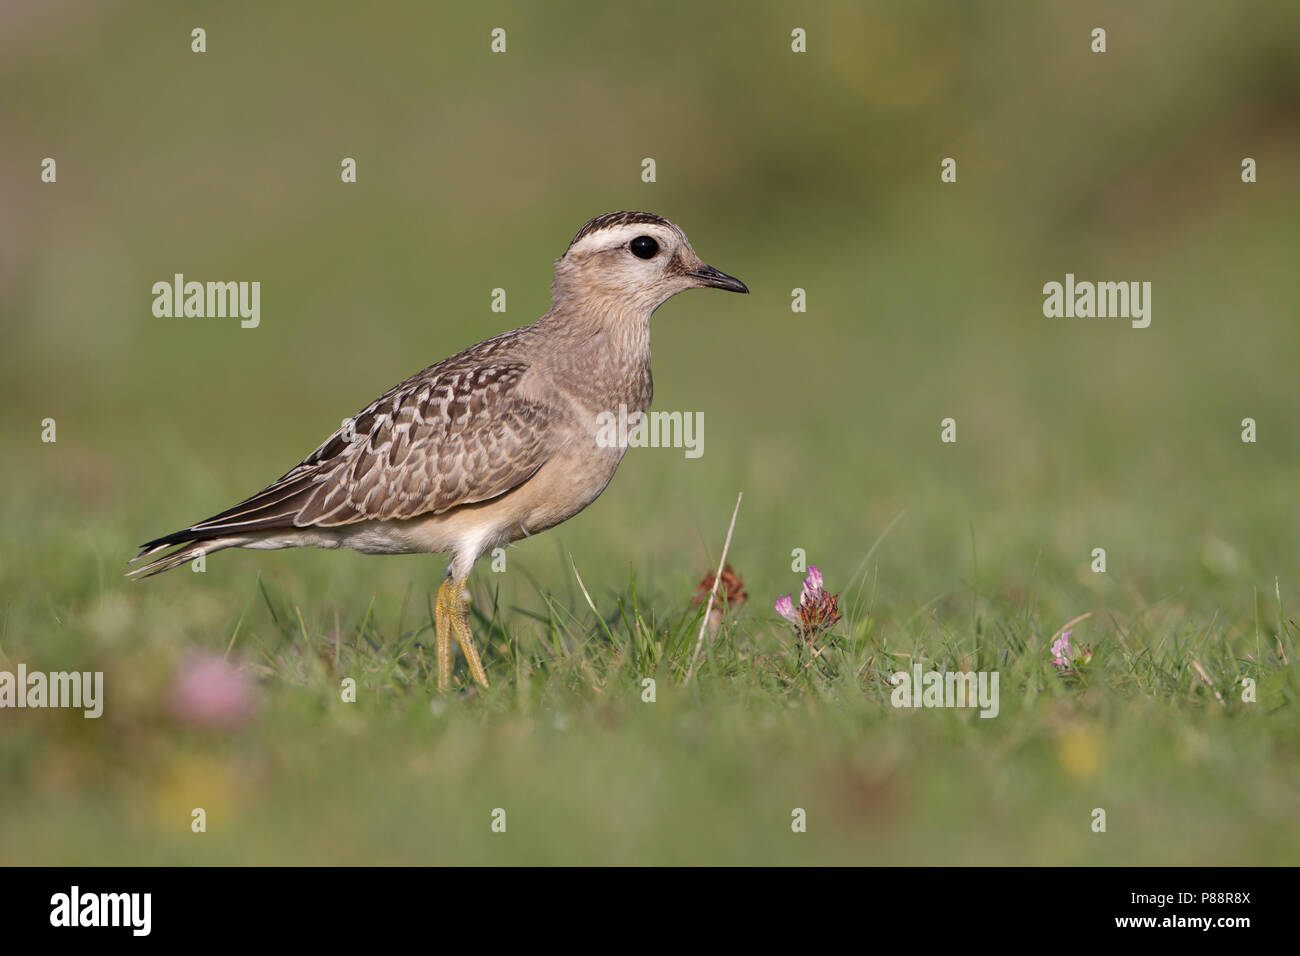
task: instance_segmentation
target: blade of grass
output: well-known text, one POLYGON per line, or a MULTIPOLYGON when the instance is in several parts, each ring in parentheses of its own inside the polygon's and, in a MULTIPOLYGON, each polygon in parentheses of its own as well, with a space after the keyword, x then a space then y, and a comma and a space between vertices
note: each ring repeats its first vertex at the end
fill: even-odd
POLYGON ((682 685, 689 684, 695 670, 703 644, 705 633, 718 588, 726 563, 726 559, 739 508, 743 497, 743 492, 739 492, 724 543, 719 563, 705 609, 690 666, 682 685))

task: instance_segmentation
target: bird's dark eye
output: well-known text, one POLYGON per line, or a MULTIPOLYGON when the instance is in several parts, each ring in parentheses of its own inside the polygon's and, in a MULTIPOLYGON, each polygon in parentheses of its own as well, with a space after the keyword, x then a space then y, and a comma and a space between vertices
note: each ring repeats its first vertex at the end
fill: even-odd
POLYGON ((629 245, 630 251, 636 256, 643 259, 650 259, 654 257, 659 250, 659 245, 655 239, 649 236, 639 236, 631 241, 629 245))

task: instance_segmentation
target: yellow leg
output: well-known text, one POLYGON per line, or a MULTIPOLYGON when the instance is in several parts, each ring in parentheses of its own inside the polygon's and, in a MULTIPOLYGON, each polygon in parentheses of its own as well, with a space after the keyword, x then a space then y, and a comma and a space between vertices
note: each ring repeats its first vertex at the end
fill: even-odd
POLYGON ((465 613, 466 603, 464 582, 454 582, 449 576, 440 587, 435 602, 435 619, 437 640, 438 686, 440 691, 446 691, 450 683, 451 670, 450 633, 454 633, 475 680, 486 689, 489 685, 486 673, 479 657, 465 613))
POLYGON ((447 597, 451 583, 448 577, 439 588, 435 602, 436 652, 438 675, 438 690, 443 693, 449 688, 451 671, 450 642, 450 612, 447 608, 447 597))

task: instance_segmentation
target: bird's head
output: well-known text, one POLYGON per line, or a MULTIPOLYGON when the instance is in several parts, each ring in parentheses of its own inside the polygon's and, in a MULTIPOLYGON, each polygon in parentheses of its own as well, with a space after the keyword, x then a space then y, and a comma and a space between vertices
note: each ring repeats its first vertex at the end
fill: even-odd
POLYGON ((682 230, 666 218, 651 213, 624 211, 609 213, 592 219, 580 229, 556 265, 554 295, 557 302, 568 298, 649 313, 678 292, 693 288, 715 288, 747 294, 745 283, 706 264, 695 253, 682 230))

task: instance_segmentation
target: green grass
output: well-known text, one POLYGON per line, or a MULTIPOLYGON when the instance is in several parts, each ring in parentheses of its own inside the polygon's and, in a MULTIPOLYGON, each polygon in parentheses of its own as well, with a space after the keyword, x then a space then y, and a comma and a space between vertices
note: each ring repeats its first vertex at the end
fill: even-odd
POLYGON ((789 54, 789 4, 773 0, 745 12, 665 1, 647 22, 504 3, 491 14, 411 4, 379 21, 341 4, 309 19, 232 2, 205 12, 210 52, 189 54, 190 15, 149 3, 9 24, 0 41, 0 121, 13 145, 1 158, 0 300, 0 669, 104 670, 107 700, 99 721, 62 711, 0 711, 0 861, 46 863, 1294 863, 1300 851, 1300 742, 1294 609, 1300 601, 1297 223, 1295 5, 1188 3, 1069 5, 824 4, 808 14, 808 54, 789 54), (705 413, 705 455, 634 449, 601 499, 570 522, 511 550, 504 573, 477 566, 470 586, 491 689, 438 697, 429 608, 443 561, 323 552, 228 552, 138 584, 121 577, 137 544, 217 511, 281 474, 372 397, 422 366, 545 310, 552 260, 590 215, 644 207, 680 221, 703 259, 749 283, 753 295, 683 294, 654 317, 655 408, 705 413), (236 730, 187 729, 165 706, 178 662, 197 649, 236 660, 257 678, 257 715, 236 730), (174 274, 263 282, 262 325, 153 318, 151 284, 174 274), (1064 276, 1153 282, 1153 325, 1043 318, 1041 287, 1064 276), (912 665, 1000 672, 1000 714, 891 708, 888 676, 912 665), (799 588, 795 549, 820 567, 845 612, 820 666, 807 670, 773 600, 799 588), (717 561, 737 491, 745 493, 728 556, 750 593, 707 644, 697 675, 682 686, 699 625, 696 585, 717 561), (1096 652, 1086 674, 1064 679, 1050 663, 1050 636, 1086 613, 1074 636, 1096 652), (495 17, 511 30, 508 55, 486 52, 495 17), (1111 52, 1088 53, 1089 30, 1104 19, 1111 52), (939 159, 958 158, 958 184, 939 183, 939 159), (58 185, 37 180, 45 155, 59 158, 58 185), (358 157, 359 182, 337 182, 344 155, 358 157), (1240 183, 1241 157, 1258 159, 1259 183, 1240 183), (642 157, 658 159, 658 182, 639 181, 642 157), (957 418, 957 444, 939 441, 940 420, 957 418), (495 287, 508 289, 508 314, 489 311, 495 287), (208 810, 207 833, 190 832, 192 808, 208 810), (1243 417, 1258 421, 1258 443, 1239 440, 1243 417), (808 312, 790 311, 793 288, 807 289, 808 312), (58 421, 57 443, 39 441, 44 418, 58 421), (493 809, 506 809, 507 833, 490 831, 493 809), (807 811, 807 833, 791 833, 793 809, 807 811), (1257 701, 1242 701, 1242 677, 1258 681, 1257 701))
MULTIPOLYGON (((770 609, 770 594, 797 587, 799 576, 761 559, 762 515, 747 495, 729 559, 748 578, 751 600, 726 617, 689 685, 682 685, 703 609, 692 604, 696 576, 718 552, 706 543, 682 549, 694 558, 647 581, 574 554, 599 615, 591 613, 567 560, 563 530, 513 551, 505 575, 479 568, 473 580, 474 625, 494 686, 475 690, 462 664, 450 699, 436 694, 430 604, 437 559, 378 559, 324 552, 213 555, 203 575, 182 569, 143 583, 120 582, 110 557, 95 570, 58 569, 59 554, 87 547, 70 526, 20 567, 7 562, 3 662, 106 671, 106 713, 96 722, 66 712, 8 712, 1 750, 5 858, 13 862, 788 863, 1285 863, 1296 855, 1296 629, 1277 589, 1233 581, 1234 607, 1204 616, 1178 594, 1133 607, 1089 593, 1077 567, 1044 555, 1018 569, 1016 588, 968 547, 964 583, 945 589, 913 584, 922 569, 894 561, 919 521, 905 513, 858 568, 821 565, 848 613, 827 638, 826 668, 807 668, 789 631, 770 609), (176 661, 195 645, 242 662, 258 675, 258 716, 236 731, 185 729, 162 706, 176 661), (966 711, 891 708, 889 675, 916 662, 926 669, 999 671, 1001 713, 991 721, 966 711), (1050 663, 1046 639, 1076 611, 1093 613, 1074 632, 1096 652, 1079 677, 1063 678, 1050 663), (191 808, 207 810, 208 833, 189 832, 191 808), (1259 681, 1257 703, 1242 702, 1240 678, 1259 681), (808 832, 791 833, 793 808, 807 810, 808 832), (1093 808, 1107 810, 1107 833, 1090 831, 1093 808), (491 812, 506 809, 507 833, 491 833, 491 812), (342 678, 357 681, 357 702, 342 702, 342 678), (656 680, 656 701, 643 702, 643 679, 656 680)), ((613 521, 619 510, 604 500, 591 514, 613 521)), ((708 529, 720 543, 727 515, 708 529)))

